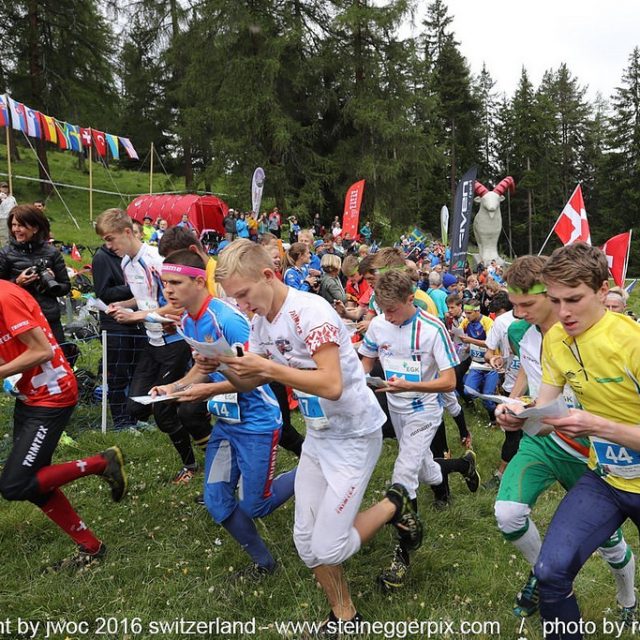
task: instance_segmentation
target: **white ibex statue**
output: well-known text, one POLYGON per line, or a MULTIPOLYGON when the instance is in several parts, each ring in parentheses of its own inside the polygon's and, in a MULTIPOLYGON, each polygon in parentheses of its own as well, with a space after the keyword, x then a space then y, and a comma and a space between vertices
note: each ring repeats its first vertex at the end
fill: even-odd
POLYGON ((475 237, 479 252, 480 261, 487 265, 494 259, 500 261, 497 245, 502 228, 502 221, 500 209, 500 203, 506 198, 503 194, 507 191, 515 192, 515 180, 510 176, 503 179, 491 192, 479 182, 475 181, 475 202, 479 203, 480 207, 474 218, 473 227, 475 237))

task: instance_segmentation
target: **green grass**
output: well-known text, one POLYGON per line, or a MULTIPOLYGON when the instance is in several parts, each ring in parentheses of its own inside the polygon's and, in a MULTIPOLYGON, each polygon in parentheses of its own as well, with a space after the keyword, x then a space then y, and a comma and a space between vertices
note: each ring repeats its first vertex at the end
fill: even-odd
MULTIPOLYGON (((247 563, 247 557, 220 526, 215 525, 204 508, 192 502, 199 486, 175 487, 169 483, 179 464, 167 437, 156 430, 140 436, 83 431, 77 438, 78 448, 60 447, 55 459, 62 460, 83 456, 116 443, 125 451, 130 482, 129 494, 121 504, 111 504, 107 485, 96 478, 81 479, 65 490, 87 523, 109 545, 108 559, 100 566, 78 576, 42 574, 42 567, 72 552, 71 543, 32 504, 0 502, 0 548, 3 552, 0 591, 0 619, 17 624, 17 619, 87 621, 92 630, 89 634, 71 633, 51 636, 63 638, 187 638, 187 634, 151 634, 151 621, 192 620, 257 620, 259 638, 279 637, 270 625, 279 620, 321 620, 328 608, 309 571, 300 563, 292 541, 293 506, 290 502, 257 525, 281 565, 278 572, 257 586, 237 587, 228 580, 229 572, 247 563), (139 618, 144 632, 126 634, 121 623, 116 633, 97 635, 95 620, 101 616, 119 620, 139 618)), ((389 562, 394 539, 388 527, 346 564, 347 574, 358 608, 369 621, 451 621, 457 626, 462 621, 499 622, 502 637, 540 639, 539 618, 524 622, 522 635, 518 633, 520 624, 510 613, 513 598, 527 577, 528 565, 496 530, 493 514, 494 493, 482 491, 471 496, 459 476, 450 479, 455 501, 447 512, 433 511, 431 491, 423 487, 418 498, 425 525, 425 542, 414 558, 410 580, 403 591, 393 596, 382 595, 373 584, 378 571, 389 562)), ((614 582, 601 559, 591 559, 578 577, 576 588, 585 616, 600 623, 615 602, 614 582)), ((486 416, 468 411, 483 478, 488 479, 499 456, 502 433, 479 426, 486 416)), ((367 506, 380 499, 391 472, 397 443, 387 440, 362 506, 367 506)), ((563 492, 556 487, 543 496, 533 512, 536 523, 544 532, 563 492)), ((296 459, 282 450, 278 466, 283 470, 293 467, 296 459)), ((449 441, 454 455, 461 455, 454 425, 450 424, 449 441)), ((637 530, 625 526, 626 539, 638 549, 637 530)), ((496 638, 495 633, 464 636, 470 638, 496 638)))

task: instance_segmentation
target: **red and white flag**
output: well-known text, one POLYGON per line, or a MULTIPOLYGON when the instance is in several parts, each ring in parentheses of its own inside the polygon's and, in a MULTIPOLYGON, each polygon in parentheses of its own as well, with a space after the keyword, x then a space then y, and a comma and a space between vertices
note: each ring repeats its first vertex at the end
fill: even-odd
POLYGON ((606 255, 610 273, 614 281, 617 286, 624 287, 625 278, 627 269, 631 238, 631 231, 614 236, 606 241, 602 247, 602 250, 606 255))
POLYGON ((72 248, 70 255, 70 256, 73 260, 78 262, 82 261, 82 257, 75 243, 73 243, 72 248))
POLYGON ((91 130, 93 139, 97 153, 102 157, 106 157, 107 151, 106 141, 104 132, 93 129, 91 130))
POLYGON ((565 246, 577 242, 585 242, 591 245, 591 240, 589 226, 582 193, 581 185, 578 185, 557 220, 553 230, 565 246))

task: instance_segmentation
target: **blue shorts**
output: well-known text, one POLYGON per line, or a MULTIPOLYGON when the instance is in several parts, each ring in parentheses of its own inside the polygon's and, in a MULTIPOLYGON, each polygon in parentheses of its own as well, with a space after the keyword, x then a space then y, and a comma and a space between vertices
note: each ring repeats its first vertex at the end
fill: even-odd
POLYGON ((205 455, 204 497, 207 508, 215 521, 221 523, 229 517, 238 505, 251 518, 265 516, 273 510, 276 500, 272 491, 272 483, 275 475, 277 448, 281 433, 280 427, 262 433, 248 432, 242 424, 226 424, 219 420, 212 431, 205 455))

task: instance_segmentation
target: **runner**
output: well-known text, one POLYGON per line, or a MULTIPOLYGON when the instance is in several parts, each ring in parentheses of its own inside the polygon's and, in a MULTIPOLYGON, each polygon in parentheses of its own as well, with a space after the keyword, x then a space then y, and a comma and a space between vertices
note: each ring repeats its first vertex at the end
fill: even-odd
POLYGON ((230 296, 235 298, 241 309, 255 313, 251 326, 250 351, 242 357, 221 359, 238 378, 224 372, 239 390, 247 390, 274 378, 296 389, 307 429, 295 483, 295 516, 294 539, 300 557, 313 572, 325 593, 331 608, 326 628, 331 629, 338 620, 357 622, 361 618, 353 603, 341 564, 357 552, 385 523, 392 522, 411 550, 421 545, 422 527, 405 487, 396 483, 388 489, 384 499, 360 514, 358 509, 381 450, 380 427, 386 419, 365 381, 365 376, 343 323, 330 305, 320 297, 287 287, 275 277, 272 263, 264 248, 249 242, 237 241, 220 255, 216 276, 230 296))
POLYGON ((52 570, 85 568, 105 556, 106 547, 87 526, 73 508, 60 487, 88 475, 101 475, 111 486, 111 496, 114 501, 119 502, 126 493, 127 483, 123 468, 123 458, 119 447, 112 447, 99 454, 78 460, 51 465, 53 453, 78 401, 78 393, 76 380, 37 302, 28 292, 13 283, 0 279, 0 379, 20 375, 16 385, 17 393, 13 418, 13 445, 0 476, 0 492, 5 499, 11 501, 30 501, 39 508, 79 546, 75 555, 53 565, 52 570))
MULTIPOLYGON (((391 420, 398 440, 399 448, 391 481, 405 486, 417 512, 416 492, 420 481, 429 485, 441 485, 445 475, 454 471, 461 472, 471 492, 478 491, 479 480, 473 451, 467 451, 462 459, 434 459, 430 447, 443 415, 438 393, 452 391, 455 386, 455 366, 458 362, 453 345, 443 324, 434 317, 414 306, 414 283, 407 273, 395 270, 380 275, 374 289, 382 314, 373 319, 359 349, 365 373, 369 374, 379 358, 383 367, 386 384, 377 391, 387 393, 391 420)), ((409 549, 400 540, 396 548, 391 566, 380 574, 377 581, 386 591, 401 588, 410 564, 409 549)))
MULTIPOLYGON (((151 395, 174 395, 182 402, 201 402, 208 399, 208 408, 217 421, 210 437, 205 456, 204 501, 213 519, 222 525, 251 557, 253 563, 233 575, 234 579, 254 581, 275 571, 277 564, 251 519, 268 515, 293 495, 295 469, 275 477, 277 446, 280 439, 282 421, 277 401, 267 384, 246 393, 238 393, 221 372, 204 374, 195 366, 182 378, 171 384, 152 388, 151 395), (235 494, 240 484, 239 499, 235 494)), ((249 322, 237 309, 208 293, 205 264, 200 256, 188 250, 180 250, 169 255, 164 262, 162 274, 165 295, 172 305, 186 309, 180 324, 184 335, 199 342, 213 342, 222 337, 230 344, 245 344, 249 336, 249 322)))
MULTIPOLYGON (((613 430, 608 439, 620 439, 619 432, 635 431, 604 418, 621 418, 630 424, 636 422, 640 403, 637 399, 639 327, 631 320, 619 315, 606 312, 603 303, 608 286, 608 269, 606 259, 598 249, 580 243, 556 250, 547 263, 543 257, 527 256, 516 260, 507 273, 507 281, 516 313, 533 324, 520 341, 521 373, 527 376, 530 394, 543 406, 562 393, 567 382, 582 407, 596 412, 601 418, 582 410, 572 409, 570 418, 548 421, 558 427, 550 436, 523 436, 518 453, 510 462, 503 477, 496 504, 496 515, 500 529, 535 567, 513 610, 520 615, 529 615, 536 610, 540 590, 540 611, 544 620, 577 621, 579 613, 572 587, 573 579, 585 561, 597 548, 610 565, 615 580, 622 621, 629 625, 634 619, 636 606, 634 591, 635 559, 618 529, 627 516, 611 502, 618 493, 623 500, 632 500, 640 490, 637 480, 623 479, 615 473, 616 462, 606 469, 597 463, 593 446, 590 452, 586 436, 598 433, 602 424, 613 430), (569 492, 560 505, 541 546, 539 532, 528 515, 538 496, 557 479, 569 492), (595 497, 599 488, 606 489, 604 498, 595 497), (585 471, 585 457, 588 453, 590 471, 585 471), (542 367, 539 361, 542 348, 542 367)), ((520 428, 522 421, 504 412, 505 406, 500 404, 496 412, 504 429, 520 428)), ((554 635, 549 638, 579 638, 580 634, 554 635)), ((617 453, 625 449, 612 444, 617 453)), ((631 517, 638 518, 637 506, 631 517)))

